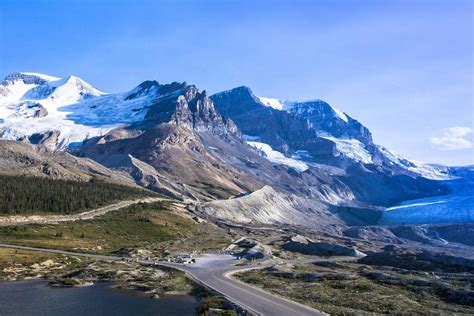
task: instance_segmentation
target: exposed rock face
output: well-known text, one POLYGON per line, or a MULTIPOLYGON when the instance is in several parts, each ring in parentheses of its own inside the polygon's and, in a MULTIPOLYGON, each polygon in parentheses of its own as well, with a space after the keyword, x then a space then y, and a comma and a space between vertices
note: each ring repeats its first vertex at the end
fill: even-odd
POLYGON ((34 112, 32 116, 35 118, 39 118, 44 117, 48 115, 48 113, 47 109, 43 107, 40 103, 36 103, 34 104, 28 105, 29 108, 34 110, 34 112))
POLYGON ((158 91, 160 95, 152 105, 146 115, 143 123, 137 125, 148 127, 158 125, 162 123, 184 126, 197 132, 206 131, 210 131, 218 135, 229 134, 233 135, 239 133, 234 124, 228 119, 223 119, 221 115, 217 112, 212 101, 208 96, 206 91, 201 91, 193 85, 188 85, 185 83, 172 83, 172 84, 160 86, 158 91))
POLYGON ((187 126, 183 126, 167 123, 162 123, 146 130, 138 136, 133 138, 117 139, 104 142, 103 139, 91 140, 78 150, 78 155, 90 157, 108 167, 121 170, 128 170, 139 182, 146 183, 149 188, 162 192, 169 191, 174 196, 182 194, 181 199, 206 200, 227 197, 255 187, 251 185, 252 181, 259 182, 254 179, 243 179, 241 172, 223 164, 213 156, 203 144, 195 131, 187 126))
POLYGON ((303 236, 297 235, 289 238, 283 245, 282 248, 288 251, 297 252, 308 255, 329 256, 344 256, 363 257, 366 255, 354 248, 329 243, 325 242, 317 242, 303 236))
MULTIPOLYGON (((80 148, 76 150, 77 155, 90 157, 108 167, 128 172, 139 183, 147 187, 172 196, 187 199, 205 201, 230 197, 259 189, 268 184, 283 192, 309 196, 331 203, 338 203, 345 200, 350 201, 353 197, 348 189, 342 182, 335 180, 318 170, 312 170, 301 174, 293 172, 286 167, 278 167, 273 165, 242 141, 240 132, 232 120, 223 118, 215 108, 212 101, 205 92, 184 83, 173 83, 165 86, 148 81, 135 89, 133 96, 141 94, 144 89, 157 88, 157 98, 150 106, 144 120, 127 129, 115 130, 102 137, 89 140, 80 148)), ((313 207, 325 209, 319 202, 313 201, 313 207)))
POLYGON ((60 132, 58 131, 50 131, 42 134, 36 133, 28 137, 28 142, 35 145, 40 145, 45 148, 49 150, 53 151, 57 148, 57 144, 60 132))
POLYGON ((33 74, 29 74, 17 72, 16 72, 6 76, 2 82, 0 82, 1 87, 2 86, 7 86, 14 83, 18 81, 22 81, 25 84, 34 84, 39 85, 43 84, 47 82, 48 81, 40 77, 33 74))

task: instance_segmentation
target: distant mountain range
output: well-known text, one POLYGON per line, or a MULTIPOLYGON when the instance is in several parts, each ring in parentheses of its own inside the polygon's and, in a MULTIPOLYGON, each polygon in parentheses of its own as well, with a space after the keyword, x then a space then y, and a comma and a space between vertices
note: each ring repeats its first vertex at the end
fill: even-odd
POLYGON ((404 157, 374 143, 369 129, 355 119, 321 100, 301 101, 280 100, 257 96, 247 87, 240 87, 209 96, 206 92, 186 83, 161 84, 155 81, 145 81, 128 92, 113 94, 102 92, 78 77, 59 78, 36 73, 13 73, 0 82, 0 138, 31 144, 51 152, 67 152, 78 157, 89 158, 108 170, 108 178, 132 179, 136 184, 196 204, 194 212, 229 221, 241 222, 250 218, 255 222, 268 223, 276 222, 309 225, 324 225, 328 228, 342 222, 371 221, 370 210, 376 210, 410 199, 422 198, 447 193, 447 188, 439 180, 450 178, 450 168, 424 164, 404 157), (247 205, 246 212, 238 211, 247 205))

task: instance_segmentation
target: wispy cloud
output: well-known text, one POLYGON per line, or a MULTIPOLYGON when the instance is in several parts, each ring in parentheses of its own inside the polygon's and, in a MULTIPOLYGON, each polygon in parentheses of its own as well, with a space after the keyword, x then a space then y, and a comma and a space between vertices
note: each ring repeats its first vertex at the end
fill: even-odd
POLYGON ((448 150, 446 151, 455 150, 468 149, 473 147, 473 143, 467 138, 473 132, 472 128, 468 127, 458 126, 443 129, 443 135, 439 137, 431 137, 429 142, 441 150, 448 150))

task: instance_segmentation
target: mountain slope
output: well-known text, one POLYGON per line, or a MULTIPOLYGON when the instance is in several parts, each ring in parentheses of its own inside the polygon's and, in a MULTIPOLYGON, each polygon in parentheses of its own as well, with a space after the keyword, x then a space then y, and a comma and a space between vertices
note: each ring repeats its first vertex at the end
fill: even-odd
POLYGON ((208 202, 197 206, 193 211, 201 216, 221 220, 225 222, 243 223, 249 225, 272 225, 277 224, 307 226, 323 231, 335 232, 334 227, 343 225, 343 223, 338 217, 331 214, 323 204, 315 203, 294 195, 285 195, 276 191, 269 186, 266 186, 247 195, 241 196, 226 200, 220 200, 208 202))
POLYGON ((212 138, 220 137, 225 138, 230 142, 239 142, 238 134, 230 120, 224 120, 215 110, 206 93, 199 91, 196 87, 183 84, 174 83, 160 87, 160 94, 154 102, 150 104, 149 109, 143 120, 123 131, 121 136, 115 137, 117 133, 111 133, 106 136, 89 140, 82 148, 78 149, 78 154, 90 157, 107 166, 118 169, 130 170, 130 163, 133 163, 135 171, 140 167, 140 172, 134 174, 137 181, 145 181, 144 176, 152 180, 148 184, 158 190, 165 191, 174 191, 174 195, 183 194, 185 198, 194 199, 213 199, 229 196, 257 188, 262 185, 255 179, 247 179, 241 182, 241 172, 224 164, 213 156, 200 139, 199 133, 207 133, 212 138), (122 137, 131 133, 138 135, 133 137, 122 137), (161 179, 166 179, 166 186, 161 179))
POLYGON ((127 175, 115 172, 97 163, 90 159, 77 157, 65 152, 52 152, 40 147, 15 141, 4 140, 0 140, 0 174, 5 175, 42 177, 56 179, 81 181, 100 180, 107 182, 122 184, 132 186, 136 186, 133 180, 127 175))

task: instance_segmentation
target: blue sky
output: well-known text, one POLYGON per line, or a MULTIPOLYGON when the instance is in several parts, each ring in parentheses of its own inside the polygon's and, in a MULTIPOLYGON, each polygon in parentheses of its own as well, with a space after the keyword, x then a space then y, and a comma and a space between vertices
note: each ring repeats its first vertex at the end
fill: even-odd
POLYGON ((298 100, 321 98, 359 120, 372 130, 376 142, 417 160, 454 165, 474 164, 473 139, 474 106, 473 85, 473 2, 468 0, 344 1, 340 0, 298 1, 218 1, 86 1, 44 1, 0 0, 0 77, 15 71, 39 72, 59 76, 76 75, 105 91, 114 92, 129 90, 146 79, 155 79, 161 82, 188 81, 212 93, 242 85, 250 86, 257 95, 298 100))

